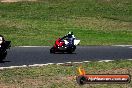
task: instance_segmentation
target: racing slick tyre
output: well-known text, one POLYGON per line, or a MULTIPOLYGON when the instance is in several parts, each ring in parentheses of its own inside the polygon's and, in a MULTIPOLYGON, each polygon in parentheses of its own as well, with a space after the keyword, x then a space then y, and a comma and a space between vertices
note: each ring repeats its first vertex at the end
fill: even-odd
POLYGON ((71 46, 73 47, 69 47, 68 52, 69 53, 71 54, 75 51, 76 47, 77 46, 71 46))
POLYGON ((5 59, 7 55, 7 51, 5 51, 1 53, 0 56, 0 62, 1 62, 5 59))

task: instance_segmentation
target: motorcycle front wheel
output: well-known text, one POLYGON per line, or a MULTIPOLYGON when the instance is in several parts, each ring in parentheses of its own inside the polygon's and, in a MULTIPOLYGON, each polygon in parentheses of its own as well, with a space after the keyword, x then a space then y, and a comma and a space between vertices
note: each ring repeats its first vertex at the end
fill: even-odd
POLYGON ((53 46, 50 50, 51 55, 53 53, 55 53, 55 50, 53 46))

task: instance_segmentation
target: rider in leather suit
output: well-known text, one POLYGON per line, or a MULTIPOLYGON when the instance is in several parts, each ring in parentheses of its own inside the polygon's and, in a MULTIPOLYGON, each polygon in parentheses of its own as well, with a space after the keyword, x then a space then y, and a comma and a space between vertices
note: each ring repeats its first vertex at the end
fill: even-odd
POLYGON ((74 45, 74 41, 75 37, 73 34, 73 32, 67 32, 69 33, 62 38, 60 39, 62 40, 66 38, 68 41, 69 43, 65 46, 69 46, 69 47, 73 45, 74 45))

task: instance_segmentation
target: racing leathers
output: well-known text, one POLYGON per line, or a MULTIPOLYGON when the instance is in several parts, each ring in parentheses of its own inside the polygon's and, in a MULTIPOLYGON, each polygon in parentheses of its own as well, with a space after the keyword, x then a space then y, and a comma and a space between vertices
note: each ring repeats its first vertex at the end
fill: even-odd
POLYGON ((68 34, 66 35, 62 38, 60 39, 62 40, 66 38, 68 41, 69 42, 66 46, 70 47, 70 46, 74 45, 74 41, 75 37, 73 34, 68 34))

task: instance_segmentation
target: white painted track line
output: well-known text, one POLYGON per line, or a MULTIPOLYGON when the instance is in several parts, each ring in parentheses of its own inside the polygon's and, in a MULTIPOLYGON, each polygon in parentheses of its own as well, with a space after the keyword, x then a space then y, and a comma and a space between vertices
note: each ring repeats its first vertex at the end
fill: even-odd
POLYGON ((101 60, 99 61, 97 62, 106 62, 115 61, 113 60, 101 60))
POLYGON ((127 47, 132 47, 132 45, 113 45, 111 46, 116 46, 127 47))
MULTIPOLYGON (((19 68, 28 67, 39 67, 43 66, 52 65, 54 64, 57 65, 70 64, 75 64, 88 63, 93 61, 83 61, 81 62, 72 62, 58 63, 53 63, 41 64, 37 64, 29 65, 15 66, 4 67, 0 67, 0 70, 7 69, 19 68)), ((97 61, 100 62, 110 62, 115 60, 99 60, 101 61, 97 61)), ((132 59, 128 59, 126 60, 131 60, 132 62, 132 59)))

